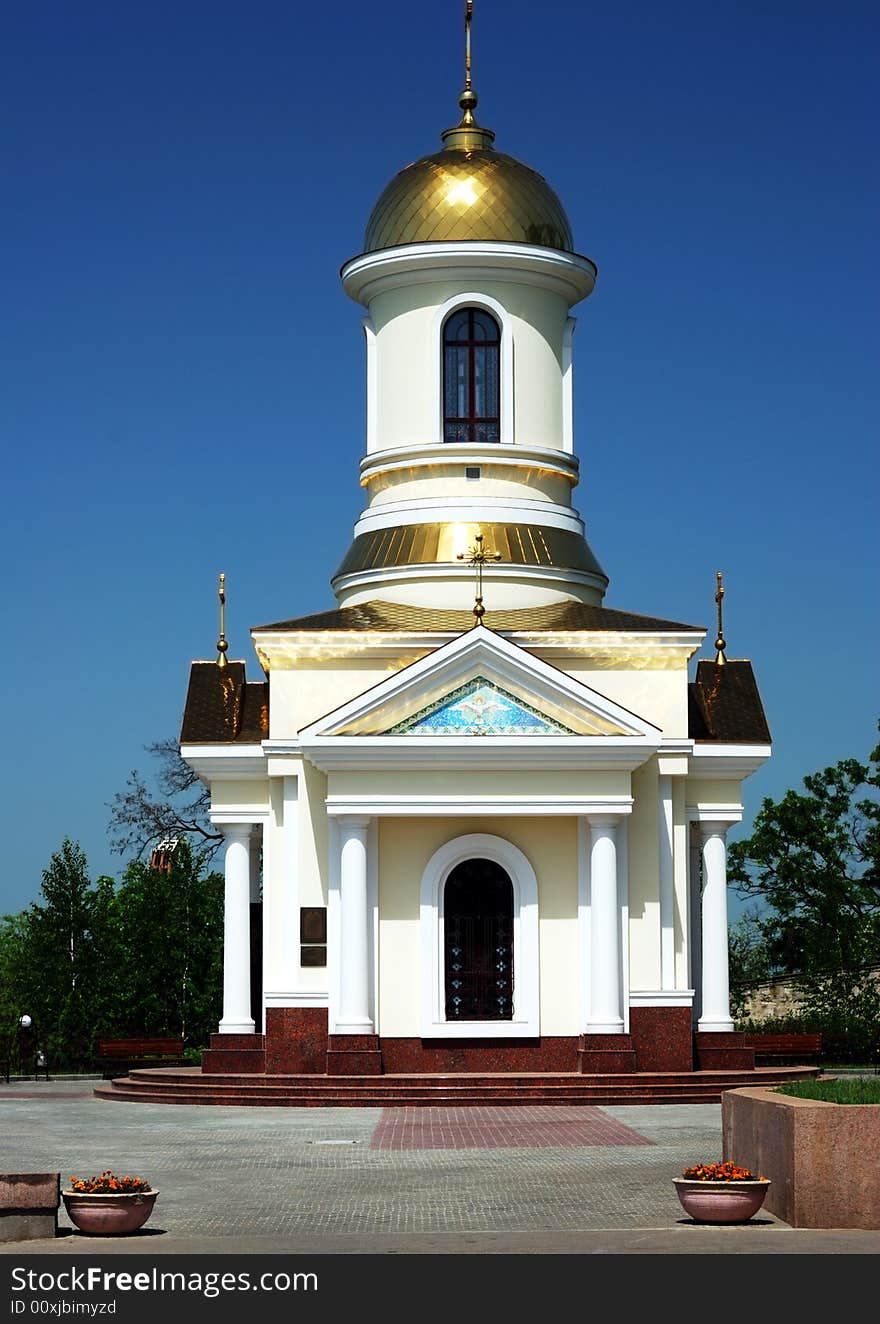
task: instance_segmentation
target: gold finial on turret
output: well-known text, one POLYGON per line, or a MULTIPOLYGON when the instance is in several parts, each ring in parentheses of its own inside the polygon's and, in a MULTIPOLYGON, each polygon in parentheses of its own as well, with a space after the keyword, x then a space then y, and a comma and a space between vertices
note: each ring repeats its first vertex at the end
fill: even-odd
POLYGON ((471 28, 473 9, 473 0, 466 0, 465 21, 465 90, 471 90, 471 28))
POLYGON ((466 0, 465 13, 465 86, 459 98, 459 105, 463 112, 459 127, 471 127, 475 124, 473 112, 478 102, 478 98, 472 87, 471 28, 473 9, 473 0, 466 0))
POLYGON ((470 565, 474 566, 476 570, 476 594, 473 612, 478 625, 482 622, 485 612, 482 595, 482 583, 483 567, 489 561, 499 562, 502 558, 500 553, 485 551, 483 547, 483 536, 481 532, 475 535, 475 545, 466 553, 457 553, 457 559, 461 560, 468 559, 470 565))
POLYGON ((724 596, 723 575, 721 571, 716 571, 716 588, 715 601, 717 605, 717 637, 715 641, 716 652, 715 665, 722 665, 726 663, 725 651, 726 643, 723 634, 722 600, 724 596))
POLYGON ((218 589, 219 603, 220 627, 219 638, 217 644, 218 655, 217 662, 218 667, 223 668, 227 665, 226 653, 228 649, 228 645, 225 635, 225 574, 221 573, 219 577, 219 585, 218 589))
POLYGON ((473 115, 478 103, 478 97, 472 86, 471 35, 471 26, 473 10, 473 0, 467 0, 465 7, 465 85, 457 100, 463 116, 454 128, 444 130, 440 135, 445 148, 463 151, 467 154, 476 150, 490 150, 495 136, 493 131, 477 125, 473 115))

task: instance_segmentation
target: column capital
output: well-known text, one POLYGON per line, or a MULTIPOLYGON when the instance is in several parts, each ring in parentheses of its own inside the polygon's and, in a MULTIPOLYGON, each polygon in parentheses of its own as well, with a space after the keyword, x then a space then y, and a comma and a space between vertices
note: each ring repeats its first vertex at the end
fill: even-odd
POLYGON ((344 814, 336 816, 335 821, 342 826, 356 828, 368 828, 372 821, 372 817, 368 815, 358 814, 344 814))
POLYGON ((727 832, 732 825, 730 821, 722 819, 707 819, 699 821, 698 825, 701 837, 704 842, 714 836, 719 836, 725 840, 727 832))
POLYGON ((237 822, 215 822, 214 826, 218 828, 227 842, 237 841, 248 842, 259 825, 251 821, 237 822))
POLYGON ((626 816, 626 812, 622 810, 618 812, 604 809, 600 812, 592 813, 588 813, 584 815, 588 822, 591 828, 614 828, 618 827, 626 816))

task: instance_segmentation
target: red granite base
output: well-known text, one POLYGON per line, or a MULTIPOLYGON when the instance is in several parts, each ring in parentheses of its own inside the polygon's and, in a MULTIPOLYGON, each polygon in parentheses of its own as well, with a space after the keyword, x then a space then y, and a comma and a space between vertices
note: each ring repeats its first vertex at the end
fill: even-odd
POLYGON ((381 1075, 383 1071, 383 1059, 378 1036, 374 1035, 330 1035, 326 1060, 327 1076, 381 1075))
POLYGON ((325 1007, 269 1007, 266 1011, 266 1071, 270 1074, 323 1074, 327 1071, 328 1015, 325 1007))
POLYGON ((581 1035, 578 1042, 578 1071, 582 1074, 628 1074, 636 1071, 636 1055, 631 1036, 627 1034, 611 1034, 607 1035, 581 1035))
POLYGON ((206 1072, 257 1074, 265 1074, 266 1066, 265 1039, 262 1034, 225 1034, 218 1033, 210 1035, 210 1047, 202 1052, 202 1069, 206 1072))
POLYGON ((573 1037, 547 1037, 533 1040, 474 1039, 436 1040, 416 1038, 381 1038, 381 1049, 386 1073, 515 1072, 574 1072, 577 1068, 577 1040, 573 1037))
POLYGON ((630 1010, 630 1034, 635 1051, 638 1071, 682 1072, 693 1070, 694 1052, 691 1008, 687 1006, 632 1006, 630 1010))
POLYGON ((557 1036, 528 1039, 463 1039, 381 1038, 374 1036, 329 1036, 326 1007, 267 1008, 265 1035, 212 1035, 210 1048, 204 1051, 202 1067, 206 1073, 291 1075, 369 1075, 390 1074, 552 1072, 591 1074, 616 1074, 634 1072, 685 1072, 695 1070, 754 1070, 754 1050, 743 1046, 743 1035, 733 1032, 691 1032, 689 1007, 632 1007, 629 1035, 557 1036))
POLYGON ((697 1068, 701 1070, 755 1070, 755 1050, 744 1045, 745 1035, 741 1032, 698 1032, 694 1032, 694 1049, 697 1068))

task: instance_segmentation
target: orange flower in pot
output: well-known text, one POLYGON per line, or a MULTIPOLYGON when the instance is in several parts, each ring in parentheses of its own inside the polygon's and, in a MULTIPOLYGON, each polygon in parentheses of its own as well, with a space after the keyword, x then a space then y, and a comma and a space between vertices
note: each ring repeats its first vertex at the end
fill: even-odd
POLYGON ((66 1211, 74 1225, 82 1232, 93 1235, 126 1235, 138 1230, 149 1219, 159 1192, 153 1189, 148 1181, 138 1176, 119 1176, 107 1169, 100 1177, 79 1178, 72 1175, 69 1188, 61 1192, 66 1211))

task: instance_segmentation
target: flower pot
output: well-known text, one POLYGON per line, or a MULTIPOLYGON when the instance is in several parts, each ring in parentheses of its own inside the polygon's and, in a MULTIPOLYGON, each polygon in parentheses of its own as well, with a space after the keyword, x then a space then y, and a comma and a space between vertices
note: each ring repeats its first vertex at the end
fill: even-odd
POLYGON ((762 1206, 770 1183, 768 1179, 741 1180, 728 1182, 691 1180, 678 1176, 673 1181, 682 1209, 695 1221, 709 1223, 742 1223, 752 1218, 762 1206))
POLYGON ((139 1229, 149 1218, 159 1191, 117 1193, 107 1192, 86 1193, 66 1190, 61 1192, 66 1211, 71 1220, 78 1229, 86 1234, 108 1236, 129 1234, 139 1229))

